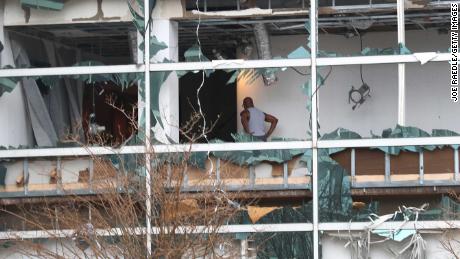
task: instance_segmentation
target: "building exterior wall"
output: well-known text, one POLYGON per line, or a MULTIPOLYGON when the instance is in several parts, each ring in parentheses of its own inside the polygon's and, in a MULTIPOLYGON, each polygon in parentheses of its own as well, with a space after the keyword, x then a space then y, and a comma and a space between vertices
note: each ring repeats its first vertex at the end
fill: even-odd
POLYGON ((131 15, 128 8, 126 0, 108 0, 102 1, 102 10, 105 18, 112 18, 107 20, 97 19, 99 18, 90 19, 86 21, 77 19, 86 19, 95 16, 98 10, 98 1, 92 0, 74 0, 66 1, 63 9, 59 11, 54 11, 35 9, 30 9, 30 18, 28 22, 26 22, 24 11, 21 6, 20 1, 16 0, 5 0, 5 6, 8 11, 5 14, 5 26, 28 25, 55 24, 61 24, 91 22, 111 22, 122 21, 131 22, 131 15))

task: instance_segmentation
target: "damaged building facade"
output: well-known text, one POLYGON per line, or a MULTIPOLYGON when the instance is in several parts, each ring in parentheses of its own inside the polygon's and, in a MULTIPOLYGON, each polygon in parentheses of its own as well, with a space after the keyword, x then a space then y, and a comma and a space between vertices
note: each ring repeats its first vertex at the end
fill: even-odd
MULTIPOLYGON (((38 230, 18 219, 18 206, 40 206, 45 201, 62 201, 71 196, 89 197, 103 191, 102 179, 118 187, 123 176, 135 178, 148 187, 152 180, 147 171, 161 164, 175 164, 166 155, 190 153, 179 191, 191 197, 219 183, 219 191, 233 193, 240 214, 219 227, 219 233, 231 238, 230 247, 216 246, 223 258, 457 258, 460 254, 458 227, 460 170, 459 155, 460 135, 460 104, 451 100, 451 34, 451 19, 456 1, 430 0, 224 0, 5 0, 0 3, 0 115, 0 241, 0 258, 18 258, 21 253, 14 249, 16 240, 30 240, 56 251, 63 245, 42 229, 38 230), (260 141, 245 133, 240 118, 245 97, 251 97, 256 107, 278 119, 276 129, 267 141, 260 141), (133 155, 146 158, 143 163, 132 165, 133 155), (104 158, 96 165, 94 157, 104 158)), ((73 246, 76 229, 63 229, 53 226, 67 245, 73 246)), ((148 220, 135 235, 145 236, 147 242, 157 233, 148 220)), ((88 247, 73 255, 62 249, 62 257, 83 258, 88 247)), ((144 205, 149 209, 157 198, 149 193, 144 205)), ((149 245, 146 251, 147 258, 155 248, 149 245)), ((94 235, 103 235, 105 229, 98 229, 94 235)), ((185 252, 182 258, 195 258, 185 252)), ((214 258, 208 254, 198 258, 214 258)))

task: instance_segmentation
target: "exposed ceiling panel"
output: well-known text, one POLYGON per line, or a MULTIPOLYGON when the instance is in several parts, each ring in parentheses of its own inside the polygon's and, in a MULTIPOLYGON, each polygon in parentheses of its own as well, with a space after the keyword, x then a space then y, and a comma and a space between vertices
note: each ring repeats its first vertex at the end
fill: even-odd
POLYGON ((34 37, 54 41, 72 47, 79 49, 85 52, 100 55, 104 57, 131 57, 128 34, 137 30, 130 22, 124 22, 122 23, 99 23, 50 25, 28 26, 11 26, 6 28, 10 33, 15 33, 24 37, 34 37))

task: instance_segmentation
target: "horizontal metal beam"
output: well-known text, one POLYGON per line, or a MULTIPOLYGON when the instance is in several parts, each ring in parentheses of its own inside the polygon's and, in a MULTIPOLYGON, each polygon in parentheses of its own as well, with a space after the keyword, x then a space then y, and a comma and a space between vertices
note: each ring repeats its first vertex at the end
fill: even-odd
MULTIPOLYGON (((413 188, 420 187, 430 187, 453 186, 459 186, 460 182, 453 180, 424 180, 422 184, 419 179, 415 180, 401 181, 392 181, 391 182, 389 178, 387 181, 383 181, 361 182, 356 182, 352 183, 352 188, 358 189, 363 188, 392 188, 409 187, 413 188)), ((452 173, 452 178, 454 178, 454 173, 452 173)))
MULTIPOLYGON (((258 224, 236 225, 229 225, 221 226, 215 231, 218 233, 268 233, 291 232, 311 232, 313 228, 311 223, 283 223, 279 224, 258 224)), ((400 221, 385 222, 373 229, 385 230, 402 229, 437 230, 460 229, 460 221, 446 221, 439 221, 410 221, 405 223, 400 221)), ((17 231, 8 231, 0 232, 0 240, 48 238, 62 238, 71 237, 77 231, 68 229, 66 230, 61 230, 17 231)), ((371 224, 370 222, 328 222, 326 223, 319 223, 319 230, 327 232, 348 231, 362 231, 368 229, 371 224)), ((129 233, 140 235, 146 232, 144 227, 128 229, 113 228, 109 229, 95 229, 98 236, 114 236, 129 233)), ((196 233, 204 233, 215 230, 204 226, 202 227, 194 227, 192 231, 196 233)), ((159 228, 152 228, 154 234, 159 233, 159 228)), ((176 232, 181 233, 191 231, 186 231, 179 228, 176 232)))
MULTIPOLYGON (((202 70, 225 69, 273 68, 298 67, 307 67, 311 66, 311 60, 308 58, 300 59, 283 59, 261 60, 215 60, 207 62, 189 62, 167 63, 155 63, 150 65, 150 71, 189 71, 202 70)), ((76 75, 130 73, 144 73, 144 65, 112 65, 110 66, 82 66, 62 67, 40 68, 0 69, 0 77, 50 76, 65 75, 76 75)), ((416 55, 411 54, 407 55, 393 55, 371 56, 330 57, 317 58, 317 62, 318 66, 335 66, 348 65, 371 64, 408 63, 415 63, 419 62, 416 55)), ((450 61, 450 53, 439 53, 430 61, 450 61)))
MULTIPOLYGON (((414 54, 408 54, 406 55, 392 55, 370 56, 363 56, 341 57, 337 57, 317 58, 317 66, 333 66, 348 65, 371 64, 382 64, 411 63, 415 63, 420 62, 414 54)), ((436 53, 432 60, 437 62, 450 60, 450 53, 436 53)))
POLYGON ((460 137, 456 136, 457 137, 431 137, 409 138, 391 138, 369 139, 363 139, 323 140, 318 140, 318 148, 336 148, 371 147, 379 147, 402 146, 412 146, 443 145, 447 145, 460 144, 460 137))
MULTIPOLYGON (((400 221, 385 222, 381 224, 377 227, 372 229, 384 230, 401 229, 420 229, 429 230, 452 229, 456 229, 460 228, 460 221, 456 220, 452 221, 445 220, 440 220, 438 221, 410 221, 405 223, 400 221)), ((367 229, 371 226, 370 222, 330 222, 326 223, 319 223, 319 230, 324 231, 361 231, 367 229)))
POLYGON ((0 150, 0 158, 8 158, 43 157, 62 157, 77 156, 100 155, 127 154, 140 154, 145 152, 145 146, 126 146, 119 149, 115 149, 110 147, 73 147, 51 148, 24 149, 18 149, 0 150))
MULTIPOLYGON (((165 145, 152 145, 153 153, 166 153, 189 152, 201 152, 224 151, 264 150, 306 149, 313 147, 311 141, 276 141, 274 142, 255 142, 233 143, 221 143, 199 144, 187 144, 165 145)), ((110 147, 83 147, 61 148, 16 149, 6 150, 0 150, 0 158, 11 158, 34 157, 55 157, 101 155, 126 154, 142 154, 146 152, 145 146, 125 146, 119 149, 115 149, 110 147)))
MULTIPOLYGON (((156 145, 152 146, 155 153, 199 152, 227 151, 268 150, 307 149, 312 148, 312 141, 275 141, 273 142, 253 142, 231 143, 188 144, 162 145, 156 145)), ((146 152, 145 146, 126 146, 119 149, 114 149, 110 147, 84 147, 62 148, 24 149, 0 150, 0 158, 42 157, 55 157, 99 155, 126 154, 141 154, 146 152)), ((318 148, 345 148, 368 147, 395 146, 403 146, 446 145, 460 144, 460 137, 438 137, 404 138, 366 139, 318 140, 318 148)))
POLYGON ((16 77, 39 76, 47 76, 70 75, 102 74, 123 73, 144 73, 144 65, 134 65, 120 65, 98 66, 82 66, 60 67, 38 68, 26 68, 4 69, 0 69, 0 77, 16 77))
MULTIPOLYGON (((185 227, 176 229, 176 233, 188 233, 192 232, 197 233, 208 233, 212 232, 219 233, 268 233, 291 232, 308 232, 312 231, 312 223, 285 223, 283 224, 256 224, 234 225, 227 225, 221 226, 216 230, 206 226, 201 226, 190 228, 185 227)), ((77 232, 74 230, 67 229, 65 230, 60 230, 16 231, 10 231, 0 232, 0 240, 25 239, 35 239, 40 238, 44 239, 49 238, 70 238, 77 232)), ((118 236, 124 234, 142 235, 146 231, 146 227, 138 227, 136 228, 129 228, 123 229, 119 228, 103 229, 96 229, 95 231, 98 236, 118 236)), ((156 234, 160 233, 160 228, 152 228, 152 233, 156 234)))
POLYGON ((219 69, 239 69, 262 68, 273 68, 296 67, 306 67, 311 66, 311 60, 308 58, 303 58, 299 59, 282 59, 260 60, 244 60, 240 59, 228 60, 216 60, 205 62, 190 62, 168 63, 159 63, 151 64, 150 68, 152 72, 157 71, 170 71, 174 70, 185 71, 206 70, 219 69))

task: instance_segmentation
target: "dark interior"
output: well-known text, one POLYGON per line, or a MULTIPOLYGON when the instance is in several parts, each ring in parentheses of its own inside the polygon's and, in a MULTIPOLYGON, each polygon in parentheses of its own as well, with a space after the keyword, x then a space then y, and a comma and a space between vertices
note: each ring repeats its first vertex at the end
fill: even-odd
MULTIPOLYGON (((221 70, 217 70, 208 77, 205 78, 204 84, 200 92, 200 98, 202 110, 205 115, 207 126, 215 124, 214 128, 212 128, 212 132, 207 135, 208 140, 217 138, 226 141, 233 141, 231 133, 237 133, 237 92, 236 83, 226 84, 233 74, 221 70)), ((199 108, 197 100, 197 91, 201 84, 203 76, 201 72, 195 73, 190 72, 179 79, 179 115, 181 127, 189 121, 194 111, 198 112, 199 108)), ((199 121, 193 128, 191 134, 195 134, 199 135, 203 122, 199 121)), ((180 139, 181 142, 188 141, 182 133, 180 139)), ((197 142, 205 142, 205 138, 200 138, 197 142)))

